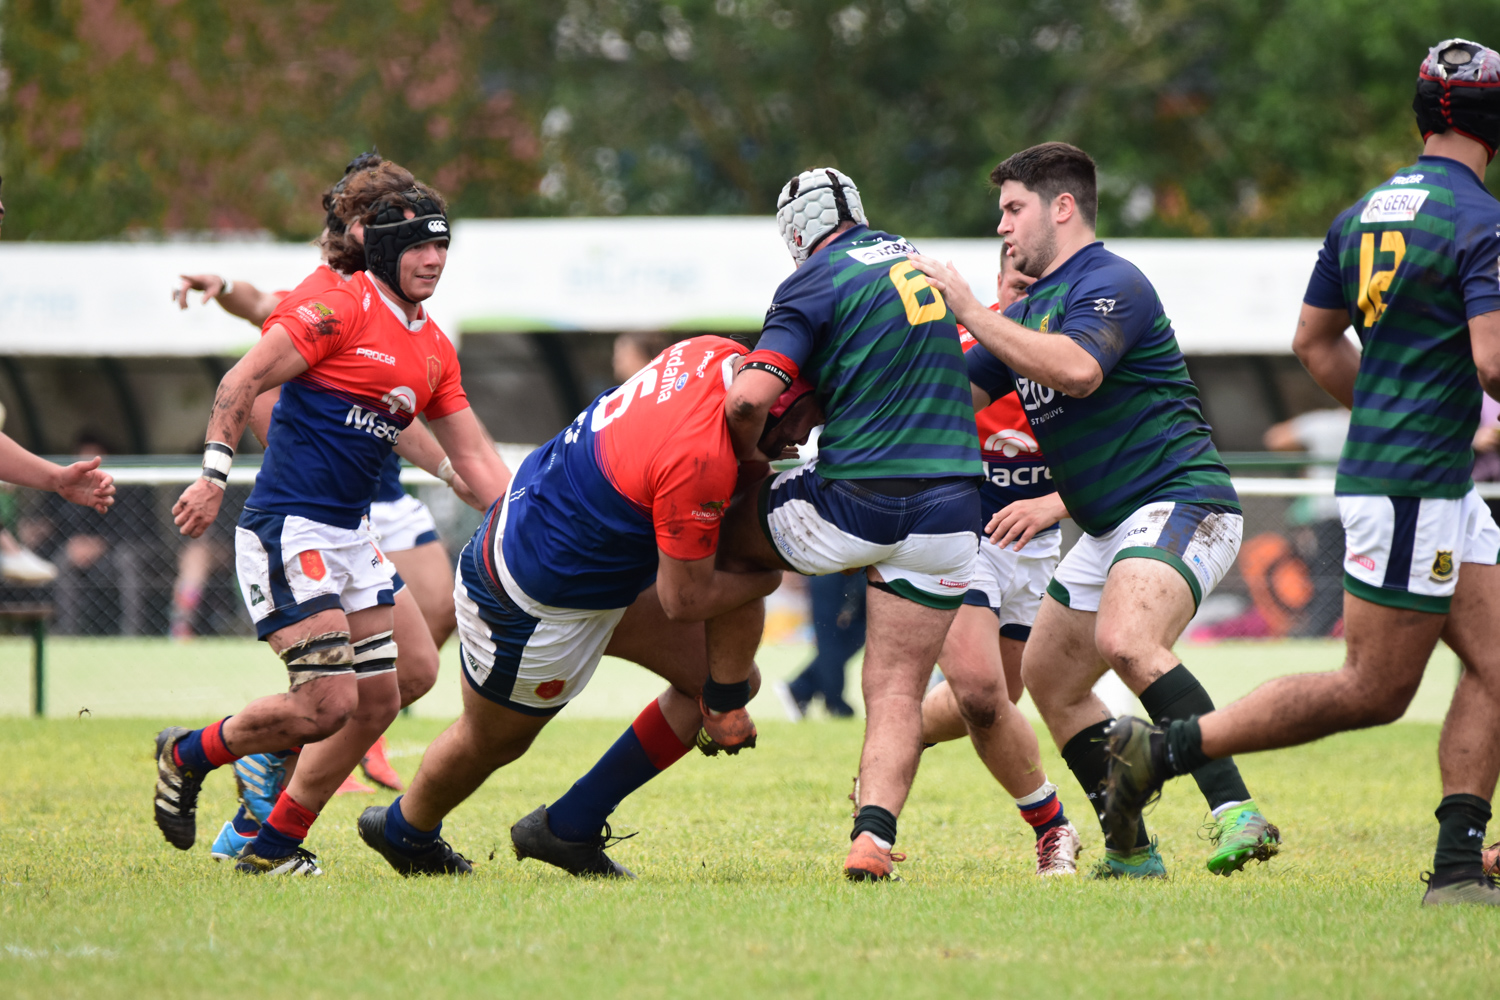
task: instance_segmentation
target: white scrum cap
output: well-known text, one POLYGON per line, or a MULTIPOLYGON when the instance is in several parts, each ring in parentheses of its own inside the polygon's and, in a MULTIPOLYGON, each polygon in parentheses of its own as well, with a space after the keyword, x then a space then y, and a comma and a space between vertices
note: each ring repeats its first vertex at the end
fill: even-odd
POLYGON ((791 179, 782 190, 777 201, 777 220, 781 234, 793 257, 799 264, 806 261, 814 246, 844 221, 867 224, 858 189, 848 176, 833 168, 813 168, 791 179))

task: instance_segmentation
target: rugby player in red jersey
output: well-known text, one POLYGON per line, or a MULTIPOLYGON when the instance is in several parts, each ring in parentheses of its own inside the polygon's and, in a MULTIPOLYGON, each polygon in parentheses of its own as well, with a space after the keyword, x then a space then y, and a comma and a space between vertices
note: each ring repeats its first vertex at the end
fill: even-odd
POLYGON ((340 246, 362 246, 366 267, 342 285, 295 289, 270 316, 267 333, 222 380, 210 417, 203 474, 174 505, 174 518, 183 534, 198 537, 217 515, 233 452, 259 394, 276 385, 285 387, 274 409, 266 457, 235 534, 240 587, 259 635, 281 656, 290 671, 290 692, 257 700, 235 715, 198 731, 172 726, 158 734, 155 819, 169 843, 186 850, 196 838, 196 801, 206 772, 249 754, 305 745, 297 771, 235 868, 246 873, 318 874, 315 860, 301 845, 320 809, 399 710, 391 567, 370 534, 365 515, 382 464, 403 432, 421 413, 475 494, 490 501, 502 494, 509 477, 468 407, 452 345, 420 305, 433 294, 446 262, 448 225, 442 197, 389 162, 353 177, 338 202, 350 229, 340 246), (367 206, 355 217, 346 206, 367 206))
MULTIPOLYGON (((564 431, 523 460, 504 500, 494 505, 460 557, 456 590, 464 683, 464 714, 429 747, 409 790, 388 807, 368 807, 358 821, 359 835, 401 874, 469 872, 472 866, 441 838, 442 821, 496 770, 523 755, 542 728, 588 683, 603 654, 629 659, 664 677, 671 685, 562 798, 527 815, 511 829, 516 855, 542 860, 577 875, 633 877, 608 855, 608 816, 624 798, 687 753, 696 739, 709 750, 753 747, 755 730, 745 709, 757 680, 753 658, 764 620, 763 598, 780 583, 780 572, 730 573, 716 567, 721 522, 735 492, 738 465, 723 414, 723 399, 747 351, 733 340, 703 335, 675 343, 621 386, 601 396, 564 431)), ((782 396, 761 440, 771 455, 804 438, 820 418, 810 384, 798 382, 782 396)))

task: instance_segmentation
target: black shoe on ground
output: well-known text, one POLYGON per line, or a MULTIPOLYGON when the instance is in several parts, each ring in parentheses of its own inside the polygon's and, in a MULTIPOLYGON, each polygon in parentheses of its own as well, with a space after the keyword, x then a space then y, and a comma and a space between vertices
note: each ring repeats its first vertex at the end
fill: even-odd
POLYGON ((1151 739, 1161 737, 1161 730, 1142 720, 1122 715, 1107 731, 1107 744, 1110 758, 1104 808, 1102 817, 1108 839, 1116 844, 1134 844, 1142 810, 1158 796, 1167 777, 1156 772, 1151 751, 1151 739))
MULTIPOLYGON (((533 858, 559 867, 575 876, 596 876, 635 879, 634 873, 606 856, 605 851, 612 838, 608 824, 604 826, 604 833, 593 840, 584 842, 564 841, 552 832, 548 823, 546 806, 540 806, 510 828, 515 853, 518 859, 533 858)), ((628 838, 616 838, 615 843, 628 838)))
POLYGON ((384 836, 388 806, 371 806, 364 809, 357 821, 357 828, 362 841, 385 858, 401 876, 469 874, 473 871, 471 861, 452 849, 440 836, 429 849, 420 853, 410 853, 398 849, 384 836))
POLYGON ((176 764, 173 754, 175 744, 192 731, 182 727, 168 727, 158 733, 155 739, 155 752, 158 775, 154 795, 154 813, 156 823, 167 841, 179 850, 189 850, 196 840, 196 807, 204 776, 176 764))

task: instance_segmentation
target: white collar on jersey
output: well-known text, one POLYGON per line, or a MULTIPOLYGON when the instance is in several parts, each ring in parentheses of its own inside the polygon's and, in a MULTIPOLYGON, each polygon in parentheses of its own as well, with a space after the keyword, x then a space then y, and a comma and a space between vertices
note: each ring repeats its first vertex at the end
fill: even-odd
POLYGON ((419 332, 425 327, 428 317, 424 307, 419 306, 421 313, 420 318, 412 322, 407 321, 405 312, 389 297, 385 293, 378 282, 366 274, 366 278, 389 310, 402 325, 411 332, 419 332))

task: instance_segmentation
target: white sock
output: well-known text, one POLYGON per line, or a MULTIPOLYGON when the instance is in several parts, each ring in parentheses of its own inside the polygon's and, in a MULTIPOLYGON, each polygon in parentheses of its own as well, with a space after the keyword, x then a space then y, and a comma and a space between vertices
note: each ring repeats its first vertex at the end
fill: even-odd
POLYGON ((869 838, 872 842, 883 850, 889 852, 894 845, 890 842, 877 837, 865 830, 861 835, 869 838))
POLYGON ((1221 817, 1224 812, 1230 809, 1243 804, 1243 800, 1226 802, 1215 808, 1211 812, 1216 819, 1221 817))

